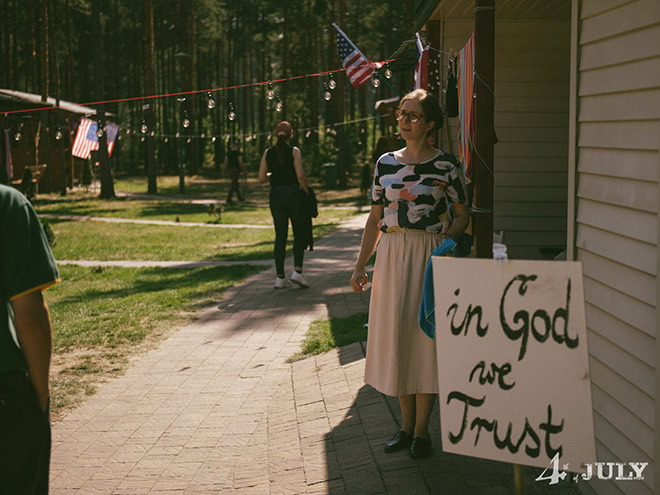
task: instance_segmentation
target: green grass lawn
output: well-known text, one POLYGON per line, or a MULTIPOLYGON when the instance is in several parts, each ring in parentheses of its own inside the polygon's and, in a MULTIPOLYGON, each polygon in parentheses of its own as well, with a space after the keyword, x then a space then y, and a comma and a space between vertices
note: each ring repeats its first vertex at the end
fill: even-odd
POLYGON ((340 318, 331 318, 328 320, 317 320, 312 322, 303 342, 301 347, 301 351, 290 357, 287 361, 291 362, 295 361, 326 352, 334 348, 344 346, 352 343, 366 340, 367 336, 367 330, 364 326, 368 320, 368 313, 358 313, 348 317, 340 318))
MULTIPOLYGON (((56 245, 53 251, 56 259, 65 260, 125 260, 162 261, 240 261, 272 258, 274 235, 274 229, 226 228, 212 228, 111 223, 88 221, 72 221, 50 220, 49 223, 56 237, 56 245)), ((315 224, 313 229, 315 240, 336 228, 335 224, 315 224)), ((292 244, 293 236, 290 228, 289 240, 292 244)))
MULTIPOLYGON (((158 195, 175 197, 183 199, 197 198, 208 199, 225 199, 229 188, 230 181, 226 178, 219 178, 219 174, 214 173, 209 176, 197 175, 185 178, 185 192, 182 196, 179 192, 179 176, 159 176, 157 180, 158 188, 158 195)), ((308 177, 309 184, 314 189, 319 203, 331 205, 357 205, 365 203, 359 189, 360 178, 356 175, 349 178, 349 186, 345 188, 326 189, 319 178, 308 177)), ((246 182, 241 182, 241 190, 245 192, 246 197, 250 202, 268 203, 268 184, 258 182, 254 173, 249 175, 246 182)), ((143 194, 147 193, 147 178, 139 177, 125 177, 115 178, 115 191, 143 194)))
MULTIPOLYGON (((182 222, 207 223, 215 223, 216 217, 209 213, 209 208, 204 204, 180 203, 164 201, 119 198, 112 200, 100 200, 94 195, 87 193, 79 193, 63 197, 53 194, 40 196, 35 205, 37 212, 41 214, 45 213, 58 215, 103 217, 136 219, 176 221, 177 217, 182 222)), ((219 223, 226 224, 243 224, 272 225, 272 220, 269 208, 243 204, 237 204, 229 206, 223 206, 219 223)), ((325 209, 321 206, 318 217, 313 222, 323 224, 340 222, 357 213, 356 209, 325 209)))
POLYGON ((122 373, 127 365, 129 355, 152 346, 174 329, 191 321, 196 311, 218 301, 223 291, 245 278, 265 268, 243 265, 236 266, 189 269, 171 269, 149 268, 132 269, 118 268, 93 269, 86 267, 60 266, 62 282, 46 291, 45 297, 50 309, 54 330, 54 351, 51 408, 56 419, 94 392, 96 383, 108 377, 122 373))

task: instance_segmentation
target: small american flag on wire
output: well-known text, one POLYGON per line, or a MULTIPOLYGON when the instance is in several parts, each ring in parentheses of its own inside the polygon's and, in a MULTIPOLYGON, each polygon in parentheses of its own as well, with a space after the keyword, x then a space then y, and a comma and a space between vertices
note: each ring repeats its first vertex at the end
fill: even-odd
MULTIPOLYGON (((98 125, 96 121, 86 118, 82 118, 78 128, 72 151, 73 156, 84 159, 89 158, 92 150, 97 150, 99 146, 97 133, 98 125)), ((108 155, 111 156, 114 145, 119 129, 118 125, 107 122, 105 126, 107 137, 108 155)))
POLYGON ((343 67, 347 69, 346 72, 353 87, 357 89, 366 83, 372 75, 375 69, 379 68, 382 64, 375 63, 368 60, 337 25, 333 23, 333 27, 337 30, 336 41, 340 59, 343 67))

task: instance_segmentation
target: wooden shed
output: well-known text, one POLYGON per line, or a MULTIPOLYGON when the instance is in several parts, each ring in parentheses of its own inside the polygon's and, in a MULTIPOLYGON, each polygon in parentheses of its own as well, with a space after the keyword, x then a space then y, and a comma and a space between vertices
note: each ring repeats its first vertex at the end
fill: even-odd
MULTIPOLYGON (((499 141, 495 147, 494 174, 494 231, 502 230, 511 258, 544 258, 543 247, 562 246, 567 250, 567 258, 583 264, 597 456, 599 462, 649 462, 642 481, 593 480, 577 484, 583 492, 604 495, 660 493, 660 463, 654 462, 660 450, 660 414, 656 400, 660 384, 657 362, 660 350, 658 334, 660 234, 658 208, 660 157, 660 3, 656 0, 496 0, 495 5, 495 128, 499 141)), ((474 28, 474 0, 416 1, 418 27, 424 26, 434 47, 448 52, 461 50, 474 28)), ((450 148, 457 152, 456 121, 450 121, 450 148)))
POLYGON ((14 183, 21 182, 26 166, 46 165, 38 183, 38 192, 49 192, 60 191, 73 185, 74 159, 71 154, 72 143, 75 137, 74 131, 81 117, 88 117, 96 114, 96 109, 61 100, 58 106, 55 99, 51 97, 42 103, 40 95, 5 89, 0 89, 0 125, 7 133, 0 140, 0 166, 2 170, 10 172, 9 180, 14 183), (11 157, 11 167, 8 167, 7 146, 11 157), (37 154, 37 144, 40 150, 37 154))

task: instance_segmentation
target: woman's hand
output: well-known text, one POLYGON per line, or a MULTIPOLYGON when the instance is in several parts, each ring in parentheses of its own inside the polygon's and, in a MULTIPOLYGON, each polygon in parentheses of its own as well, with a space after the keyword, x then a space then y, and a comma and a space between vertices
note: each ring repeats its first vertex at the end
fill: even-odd
POLYGON ((369 279, 365 269, 363 268, 355 268, 350 281, 353 292, 364 292, 369 279))

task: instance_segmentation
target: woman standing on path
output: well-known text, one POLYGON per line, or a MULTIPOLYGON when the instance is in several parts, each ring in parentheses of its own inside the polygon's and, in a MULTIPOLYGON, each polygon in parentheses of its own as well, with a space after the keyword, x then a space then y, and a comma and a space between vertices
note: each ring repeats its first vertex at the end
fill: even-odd
POLYGON ((385 452, 390 453, 407 447, 412 458, 421 458, 430 455, 431 451, 428 423, 438 389, 435 343, 422 332, 418 323, 418 312, 421 300, 426 263, 431 253, 447 237, 457 238, 468 225, 467 195, 461 168, 455 157, 429 146, 427 136, 443 124, 442 111, 435 97, 422 90, 417 90, 402 97, 397 116, 401 135, 407 146, 397 151, 383 154, 376 164, 371 196, 372 207, 364 230, 360 251, 351 280, 352 289, 357 292, 364 291, 367 281, 366 264, 379 241, 370 304, 369 327, 364 381, 385 395, 398 396, 403 418, 402 429, 385 446, 385 452))
POLYGON ((294 237, 293 253, 294 257, 294 270, 290 276, 289 280, 302 287, 310 287, 302 272, 305 243, 303 238, 304 232, 304 204, 309 190, 303 169, 300 149, 289 144, 293 131, 291 124, 283 120, 276 126, 277 144, 265 150, 262 157, 259 172, 259 181, 264 182, 268 179, 270 183, 270 194, 269 203, 276 234, 274 253, 276 276, 274 288, 285 288, 289 283, 285 277, 284 265, 289 219, 291 219, 294 237))

